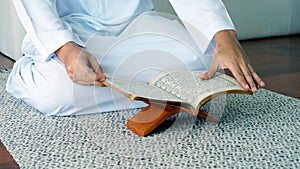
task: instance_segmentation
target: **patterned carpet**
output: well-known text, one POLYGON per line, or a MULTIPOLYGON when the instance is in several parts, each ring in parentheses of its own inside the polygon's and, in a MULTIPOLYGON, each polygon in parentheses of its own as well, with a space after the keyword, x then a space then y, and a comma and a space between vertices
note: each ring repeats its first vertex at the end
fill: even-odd
POLYGON ((5 90, 5 84, 9 71, 0 70, 0 138, 21 168, 173 168, 278 168, 300 168, 300 152, 299 148, 300 138, 300 101, 295 99, 262 89, 254 95, 229 95, 215 100, 221 100, 223 104, 208 103, 204 109, 209 112, 221 112, 221 124, 217 125, 183 112, 165 122, 161 127, 145 138, 138 137, 125 128, 126 121, 139 110, 129 110, 102 114, 73 117, 42 117, 39 112, 20 101, 13 98, 5 90), (213 105, 225 105, 219 107, 213 105))

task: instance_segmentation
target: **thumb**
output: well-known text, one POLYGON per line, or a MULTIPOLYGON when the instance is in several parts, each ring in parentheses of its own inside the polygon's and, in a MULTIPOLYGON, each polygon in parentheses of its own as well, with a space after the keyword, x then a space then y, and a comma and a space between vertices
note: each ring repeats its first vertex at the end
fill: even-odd
POLYGON ((204 80, 206 80, 210 79, 210 77, 208 73, 209 72, 205 72, 205 73, 200 75, 199 77, 204 80))
POLYGON ((96 67, 96 79, 100 81, 100 82, 104 82, 106 78, 105 75, 104 75, 100 65, 99 65, 97 69, 96 67))
POLYGON ((102 87, 105 86, 103 82, 105 82, 106 78, 102 71, 101 67, 100 66, 96 69, 97 71, 96 70, 96 75, 95 82, 94 80, 95 85, 102 87))
POLYGON ((215 75, 218 70, 217 66, 216 66, 213 64, 212 64, 209 69, 208 71, 203 74, 202 73, 199 77, 204 80, 207 80, 211 78, 215 75))
POLYGON ((91 55, 90 54, 88 58, 90 63, 90 64, 92 67, 92 68, 96 74, 95 80, 97 81, 101 81, 102 82, 106 80, 104 79, 106 79, 104 74, 103 73, 102 69, 95 57, 94 57, 91 55))

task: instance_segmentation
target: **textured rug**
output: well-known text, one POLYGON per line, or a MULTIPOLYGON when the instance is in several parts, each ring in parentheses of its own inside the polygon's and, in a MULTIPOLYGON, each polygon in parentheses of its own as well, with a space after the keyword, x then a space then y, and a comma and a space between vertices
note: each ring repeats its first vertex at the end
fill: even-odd
POLYGON ((130 110, 74 117, 44 117, 36 110, 10 96, 5 90, 5 84, 9 71, 0 70, 0 138, 21 168, 300 168, 300 152, 299 148, 300 138, 300 101, 295 99, 262 89, 254 95, 228 95, 222 102, 225 107, 211 106, 215 104, 210 103, 205 107, 206 111, 222 111, 221 124, 217 125, 183 112, 167 121, 149 136, 144 138, 136 136, 125 127, 127 120, 139 110, 130 110))

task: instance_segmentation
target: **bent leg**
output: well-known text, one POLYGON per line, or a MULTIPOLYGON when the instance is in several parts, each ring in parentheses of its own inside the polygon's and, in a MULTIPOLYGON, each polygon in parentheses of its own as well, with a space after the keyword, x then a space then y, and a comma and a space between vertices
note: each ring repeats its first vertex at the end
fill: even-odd
MULTIPOLYGON (((138 78, 144 80, 148 80, 158 72, 165 71, 183 69, 205 69, 207 65, 205 60, 207 60, 206 56, 196 51, 199 51, 196 46, 187 42, 192 40, 185 29, 177 22, 154 16, 146 16, 137 19, 119 37, 104 37, 97 34, 87 42, 87 49, 97 58, 105 72, 114 75, 127 76, 133 78, 138 78), (110 38, 112 41, 111 46, 107 45, 106 50, 103 48, 110 38)), ((131 102, 119 93, 113 91, 109 88, 102 88, 95 86, 84 86, 75 84, 70 80, 62 63, 55 59, 46 62, 37 56, 25 56, 16 62, 7 83, 7 91, 17 98, 24 100, 26 103, 39 110, 46 115, 70 115, 87 114, 111 111, 145 106, 145 104, 138 102, 131 102)))
POLYGON ((94 35, 87 43, 87 50, 95 56, 96 56, 105 73, 111 75, 123 76, 148 81, 151 77, 160 72, 176 70, 204 70, 209 67, 212 57, 201 52, 185 28, 175 20, 171 20, 152 13, 148 14, 143 14, 135 19, 123 32, 122 34, 116 37, 110 37, 102 36, 101 33, 94 35))
POLYGON ((68 115, 78 115, 96 113, 146 106, 144 103, 127 101, 128 99, 106 87, 86 86, 75 84, 70 80, 62 63, 55 59, 51 59, 50 61, 46 62, 41 59, 37 56, 25 56, 16 62, 12 71, 8 79, 6 87, 8 92, 17 98, 21 99, 29 105, 39 110, 45 115, 65 116, 68 115))

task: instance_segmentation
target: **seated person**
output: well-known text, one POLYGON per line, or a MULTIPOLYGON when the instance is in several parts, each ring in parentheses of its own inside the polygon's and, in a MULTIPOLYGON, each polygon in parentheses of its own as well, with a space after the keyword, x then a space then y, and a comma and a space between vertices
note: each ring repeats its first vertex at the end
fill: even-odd
POLYGON ((181 69, 198 70, 208 70, 199 78, 208 79, 214 76, 216 72, 222 69, 229 69, 243 88, 256 92, 259 88, 265 85, 259 76, 255 73, 238 41, 233 24, 221 0, 192 0, 188 1, 178 0, 169 0, 184 26, 176 20, 160 15, 154 11, 154 7, 151 0, 130 0, 126 1, 114 0, 96 0, 92 1, 80 0, 65 1, 53 0, 13 0, 19 17, 27 33, 24 39, 22 48, 24 56, 16 62, 7 82, 7 91, 15 97, 21 99, 29 105, 39 110, 42 114, 60 116, 91 114, 132 108, 145 107, 144 103, 137 101, 130 101, 120 94, 107 87, 101 87, 106 78, 104 74, 109 74, 144 80, 148 80, 159 71, 164 71, 181 69))

